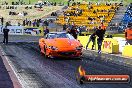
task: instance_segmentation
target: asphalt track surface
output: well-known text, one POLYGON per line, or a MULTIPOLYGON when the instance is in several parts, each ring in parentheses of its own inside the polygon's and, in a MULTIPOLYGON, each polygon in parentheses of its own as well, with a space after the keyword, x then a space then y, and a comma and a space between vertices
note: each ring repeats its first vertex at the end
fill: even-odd
MULTIPOLYGON (((120 57, 107 54, 103 54, 99 55, 95 52, 93 51, 88 51, 84 50, 82 60, 69 58, 67 59, 60 58, 56 59, 49 59, 43 58, 45 57, 41 55, 38 48, 38 43, 28 43, 24 42, 18 43, 13 43, 13 42, 6 45, 2 45, 1 43, 1 46, 4 52, 5 52, 3 56, 7 57, 7 59, 12 68, 16 74, 17 77, 19 81, 23 88, 132 88, 132 82, 130 81, 129 83, 121 84, 122 83, 114 84, 104 84, 106 83, 98 84, 85 84, 81 85, 77 83, 75 75, 79 66, 82 65, 85 70, 86 70, 87 74, 126 74, 131 76, 129 77, 132 77, 132 67, 131 62, 132 60, 129 60, 125 58, 122 58, 120 57), (129 65, 128 63, 129 61, 129 65)), ((132 78, 129 79, 131 79, 132 81, 132 78)))
POLYGON ((0 88, 13 88, 13 84, 8 73, 10 71, 7 71, 5 67, 1 57, 0 58, 0 88))

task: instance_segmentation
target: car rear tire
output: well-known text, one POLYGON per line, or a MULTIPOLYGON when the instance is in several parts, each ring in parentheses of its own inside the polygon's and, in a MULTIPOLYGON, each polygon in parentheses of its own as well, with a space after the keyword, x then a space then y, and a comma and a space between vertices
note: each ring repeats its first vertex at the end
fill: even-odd
POLYGON ((40 45, 39 47, 39 51, 41 55, 44 55, 41 51, 40 45))
POLYGON ((48 58, 48 56, 46 54, 46 47, 44 47, 44 58, 48 58))

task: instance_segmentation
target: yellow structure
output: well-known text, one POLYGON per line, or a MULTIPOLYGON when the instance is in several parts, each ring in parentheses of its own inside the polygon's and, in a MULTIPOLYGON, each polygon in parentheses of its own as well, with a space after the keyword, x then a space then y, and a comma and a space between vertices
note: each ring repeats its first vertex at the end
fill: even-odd
POLYGON ((102 45, 101 49, 102 47, 102 51, 110 53, 119 53, 119 45, 117 40, 116 39, 108 38, 104 38, 102 45))
MULTIPOLYGON (((101 48, 103 52, 112 53, 119 53, 119 45, 117 40, 116 39, 108 38, 104 38, 103 42, 102 43, 102 47, 101 48)), ((90 36, 78 36, 78 40, 80 41, 84 48, 86 48, 86 46, 90 36)), ((97 37, 95 41, 95 45, 94 49, 97 50, 98 50, 97 37)), ((89 48, 91 49, 92 47, 92 43, 91 41, 88 47, 89 48)))
POLYGON ((123 50, 122 54, 123 56, 132 57, 132 45, 126 45, 123 50))

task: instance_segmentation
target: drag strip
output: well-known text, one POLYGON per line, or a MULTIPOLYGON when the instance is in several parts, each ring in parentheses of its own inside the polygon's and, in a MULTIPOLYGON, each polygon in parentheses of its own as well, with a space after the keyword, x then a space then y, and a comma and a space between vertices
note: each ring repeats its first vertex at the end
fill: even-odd
POLYGON ((89 51, 85 51, 84 49, 84 54, 82 58, 82 60, 77 59, 65 59, 61 58, 55 59, 47 59, 42 56, 39 51, 37 43, 28 43, 25 42, 21 43, 11 43, 8 45, 1 45, 2 48, 5 53, 5 55, 8 59, 10 64, 11 64, 17 75, 17 77, 22 81, 20 82, 23 88, 132 88, 132 82, 131 82, 127 84, 85 84, 81 85, 77 83, 75 73, 76 75, 79 66, 82 65, 88 74, 126 74, 130 75, 131 78, 132 76, 132 66, 126 64, 121 62, 116 61, 116 57, 118 60, 118 57, 111 56, 111 57, 107 55, 98 55, 97 53, 89 51), (111 58, 112 59, 107 59, 107 58, 111 58))

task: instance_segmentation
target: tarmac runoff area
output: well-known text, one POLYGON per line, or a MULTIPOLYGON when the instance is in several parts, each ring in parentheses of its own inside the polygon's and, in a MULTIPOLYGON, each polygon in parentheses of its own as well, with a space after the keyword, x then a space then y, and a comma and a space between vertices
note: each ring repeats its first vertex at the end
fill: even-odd
MULTIPOLYGON (((116 84, 87 84, 81 85, 77 83, 75 74, 77 73, 77 70, 80 65, 86 70, 87 74, 119 74, 130 75, 131 78, 132 76, 132 59, 130 59, 118 56, 103 53, 99 55, 97 52, 89 50, 83 50, 83 55, 81 60, 77 59, 71 59, 73 58, 67 59, 60 58, 56 59, 47 59, 42 56, 39 51, 38 44, 38 39, 41 37, 33 36, 35 37, 29 36, 10 36, 9 39, 9 44, 7 45, 3 45, 2 42, 2 36, 0 36, 0 64, 0 88, 51 88, 132 88, 132 82, 121 84, 120 83, 116 84), (2 81, 5 80, 4 82, 2 81)), ((129 79, 132 80, 132 78, 129 79)))

